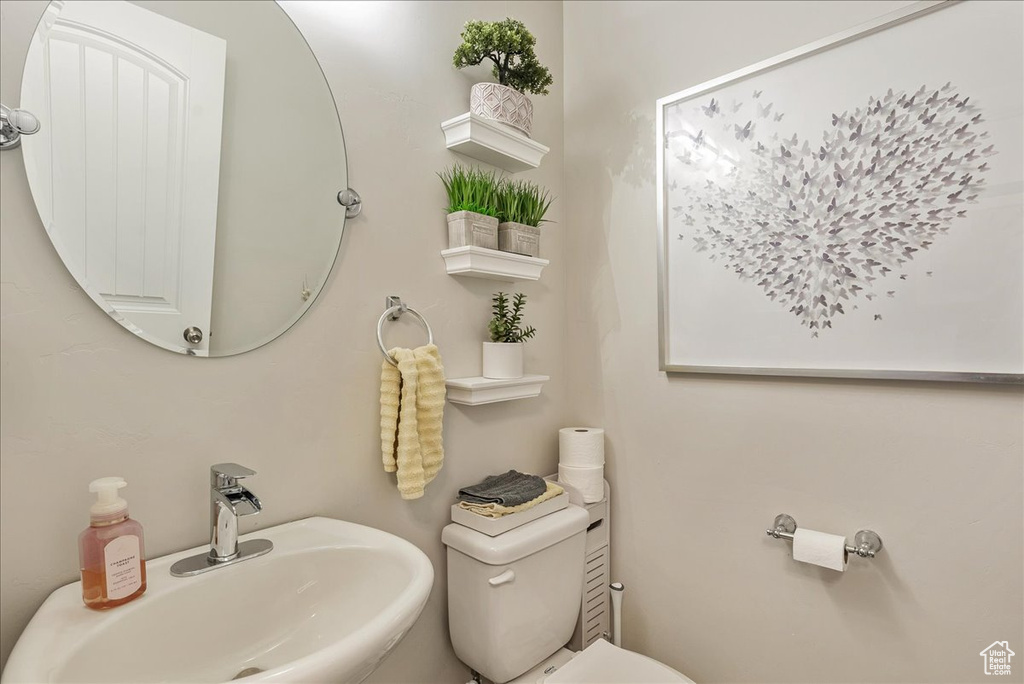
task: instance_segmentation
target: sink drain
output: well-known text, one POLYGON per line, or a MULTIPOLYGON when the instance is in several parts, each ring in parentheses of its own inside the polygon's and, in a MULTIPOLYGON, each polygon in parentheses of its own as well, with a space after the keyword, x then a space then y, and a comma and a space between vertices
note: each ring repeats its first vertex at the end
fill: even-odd
POLYGON ((232 681, 237 680, 257 674, 263 671, 263 669, 254 667, 250 667, 242 670, 232 678, 232 681))

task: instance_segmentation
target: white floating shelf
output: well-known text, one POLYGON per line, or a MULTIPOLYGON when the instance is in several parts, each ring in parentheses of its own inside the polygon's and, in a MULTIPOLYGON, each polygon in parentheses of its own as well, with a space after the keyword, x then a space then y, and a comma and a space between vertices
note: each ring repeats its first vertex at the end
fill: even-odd
POLYGON ((539 396, 543 384, 549 380, 549 376, 539 375, 527 375, 521 378, 511 379, 490 379, 482 377, 473 377, 449 379, 446 382, 448 400, 454 403, 469 405, 480 405, 539 396))
POLYGON ((512 253, 472 246, 466 246, 442 250, 441 255, 445 261, 447 274, 507 281, 524 280, 539 280, 543 269, 550 263, 547 259, 530 257, 512 253))
POLYGON ((451 150, 514 173, 538 167, 549 148, 498 122, 468 112, 442 123, 441 127, 446 139, 446 147, 451 150))

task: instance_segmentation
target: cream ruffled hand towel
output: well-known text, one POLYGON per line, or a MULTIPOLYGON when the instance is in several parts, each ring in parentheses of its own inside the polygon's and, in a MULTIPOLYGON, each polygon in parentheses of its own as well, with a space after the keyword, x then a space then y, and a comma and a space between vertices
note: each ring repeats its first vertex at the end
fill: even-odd
POLYGON ((443 464, 442 421, 446 393, 442 362, 437 347, 431 344, 413 350, 398 348, 390 350, 389 355, 398 362, 397 368, 386 360, 382 363, 381 378, 381 440, 383 465, 385 472, 397 472, 397 485, 403 499, 414 499, 422 497, 425 486, 435 478, 443 464))

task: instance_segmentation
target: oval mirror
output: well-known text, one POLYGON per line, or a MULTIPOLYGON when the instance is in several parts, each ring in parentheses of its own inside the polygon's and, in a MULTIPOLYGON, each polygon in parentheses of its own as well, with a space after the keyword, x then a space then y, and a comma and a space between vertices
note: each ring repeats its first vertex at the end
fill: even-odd
POLYGON ((40 132, 22 138, 27 176, 43 225, 63 262, 85 292, 114 319, 141 338, 166 349, 195 356, 224 356, 252 350, 280 336, 308 310, 329 276, 342 240, 345 213, 336 196, 347 187, 345 146, 335 102, 316 58, 287 14, 273 0, 107 0, 53 0, 38 25, 27 57, 20 106, 40 118, 40 132))

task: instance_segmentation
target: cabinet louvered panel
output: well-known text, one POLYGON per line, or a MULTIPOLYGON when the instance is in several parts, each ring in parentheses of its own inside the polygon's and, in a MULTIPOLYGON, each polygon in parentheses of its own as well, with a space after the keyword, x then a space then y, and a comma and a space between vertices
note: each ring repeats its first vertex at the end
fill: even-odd
POLYGON ((609 548, 607 544, 600 548, 587 553, 584 571, 584 585, 580 615, 570 645, 573 650, 582 650, 598 639, 610 633, 610 608, 608 590, 609 580, 609 548))

